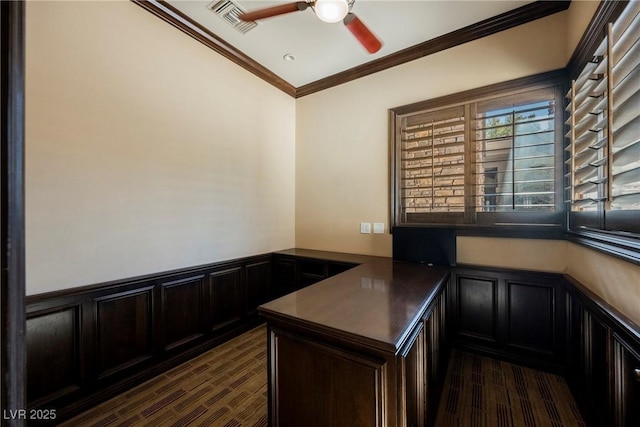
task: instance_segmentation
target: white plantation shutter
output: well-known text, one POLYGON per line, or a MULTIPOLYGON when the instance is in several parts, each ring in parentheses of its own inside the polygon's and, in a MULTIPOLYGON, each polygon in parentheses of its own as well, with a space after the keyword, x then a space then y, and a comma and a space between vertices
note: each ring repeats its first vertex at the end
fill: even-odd
POLYGON ((569 153, 567 180, 568 200, 571 204, 570 227, 574 229, 585 227, 589 228, 640 233, 640 2, 630 2, 615 23, 608 24, 606 35, 595 52, 592 60, 572 83, 572 87, 568 95, 570 116, 566 123, 570 126, 568 134, 570 142, 567 149, 569 153))
POLYGON ((462 222, 465 210, 465 147, 466 127, 464 107, 457 107, 431 112, 418 113, 405 116, 400 121, 400 175, 399 179, 400 207, 401 217, 410 222, 427 220, 438 221, 438 214, 444 213, 451 214, 443 222, 462 222))
POLYGON ((608 94, 607 87, 608 77, 606 73, 608 60, 606 53, 607 40, 605 39, 601 44, 592 60, 587 65, 578 78, 572 83, 572 87, 568 97, 570 101, 569 107, 570 117, 567 123, 570 127, 569 135, 571 142, 568 149, 570 153, 570 169, 569 173, 571 210, 576 211, 594 211, 598 209, 598 203, 606 199, 605 191, 607 182, 608 142, 607 128, 608 120, 608 94))
POLYGON ((611 210, 640 210, 640 40, 640 2, 633 2, 627 8, 623 14, 611 28, 610 35, 612 42, 612 89, 611 93, 612 103, 612 128, 611 132, 612 144, 612 185, 611 210))
POLYGON ((518 225, 552 226, 561 229, 563 225, 562 194, 561 186, 562 116, 557 110, 563 98, 559 75, 551 81, 544 80, 518 86, 509 84, 509 89, 483 92, 483 96, 469 97, 454 95, 455 103, 443 103, 428 101, 392 110, 392 208, 394 225, 415 224, 464 224, 489 226, 518 225))

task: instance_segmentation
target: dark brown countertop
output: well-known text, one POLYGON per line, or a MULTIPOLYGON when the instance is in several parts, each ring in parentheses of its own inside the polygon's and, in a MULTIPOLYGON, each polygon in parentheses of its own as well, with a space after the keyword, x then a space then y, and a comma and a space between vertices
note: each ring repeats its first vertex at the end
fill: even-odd
MULTIPOLYGON (((355 256, 368 259, 364 263, 347 271, 263 305, 259 309, 260 313, 266 317, 300 325, 326 334, 361 343, 388 351, 397 352, 436 294, 444 280, 448 277, 449 271, 448 267, 431 267, 392 261, 391 258, 355 256)), ((316 255, 309 257, 347 262, 358 262, 338 259, 342 254, 329 253, 334 258, 320 257, 317 251, 310 251, 316 255)), ((299 256, 300 250, 278 252, 299 256)))

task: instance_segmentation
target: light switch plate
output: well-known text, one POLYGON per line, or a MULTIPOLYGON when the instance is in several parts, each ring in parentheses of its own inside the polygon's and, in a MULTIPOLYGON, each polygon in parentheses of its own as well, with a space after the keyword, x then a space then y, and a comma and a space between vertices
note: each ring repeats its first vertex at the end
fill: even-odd
POLYGON ((360 230, 361 234, 370 234, 371 232, 371 223, 361 223, 361 228, 360 230))
POLYGON ((384 234, 384 223, 374 223, 373 226, 373 233, 376 234, 384 234))

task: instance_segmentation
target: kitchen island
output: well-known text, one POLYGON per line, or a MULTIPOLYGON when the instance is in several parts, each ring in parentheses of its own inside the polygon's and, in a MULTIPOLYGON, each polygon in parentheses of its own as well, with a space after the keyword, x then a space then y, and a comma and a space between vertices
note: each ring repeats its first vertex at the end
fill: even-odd
POLYGON ((337 275, 263 305, 258 310, 266 318, 268 327, 269 425, 273 427, 326 426, 423 426, 433 421, 439 389, 443 376, 445 313, 449 268, 418 265, 371 257, 369 261, 337 275))

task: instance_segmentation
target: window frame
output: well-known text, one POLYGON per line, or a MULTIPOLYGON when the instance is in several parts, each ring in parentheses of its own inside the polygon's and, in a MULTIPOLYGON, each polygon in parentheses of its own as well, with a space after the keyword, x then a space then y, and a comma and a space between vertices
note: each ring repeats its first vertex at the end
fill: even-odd
MULTIPOLYGON (((600 202, 596 210, 583 212, 566 209, 567 221, 567 228, 566 239, 573 242, 635 264, 640 265, 640 233, 625 231, 625 224, 631 224, 632 229, 640 220, 637 210, 607 210, 605 202, 600 202)), ((567 68, 570 80, 574 80, 578 78, 588 63, 592 61, 594 54, 607 36, 609 23, 613 23, 617 21, 628 6, 629 2, 619 1, 601 2, 596 12, 593 19, 573 55, 567 68)), ((568 137, 566 142, 567 148, 571 142, 568 137)), ((571 159, 568 153, 567 158, 571 159)), ((564 196, 569 199, 569 195, 564 196)))
MULTIPOLYGON (((561 69, 470 90, 390 109, 389 115, 390 191, 390 215, 392 227, 454 227, 459 235, 480 235, 502 237, 522 237, 564 239, 566 227, 566 216, 563 195, 563 170, 561 166, 564 161, 564 96, 568 79, 565 69, 561 69), (401 218, 400 161, 400 121, 403 117, 413 114, 435 112, 450 108, 465 107, 465 119, 473 123, 476 119, 476 105, 507 97, 516 99, 522 95, 535 90, 553 90, 556 110, 555 118, 554 159, 556 170, 554 175, 555 211, 546 213, 510 212, 476 212, 472 198, 477 185, 470 158, 475 155, 475 138, 465 138, 465 207, 464 220, 455 219, 453 214, 443 213, 424 213, 424 221, 406 222, 401 218), (555 224, 548 225, 550 218, 555 224)), ((469 135, 475 126, 470 126, 469 135)))

